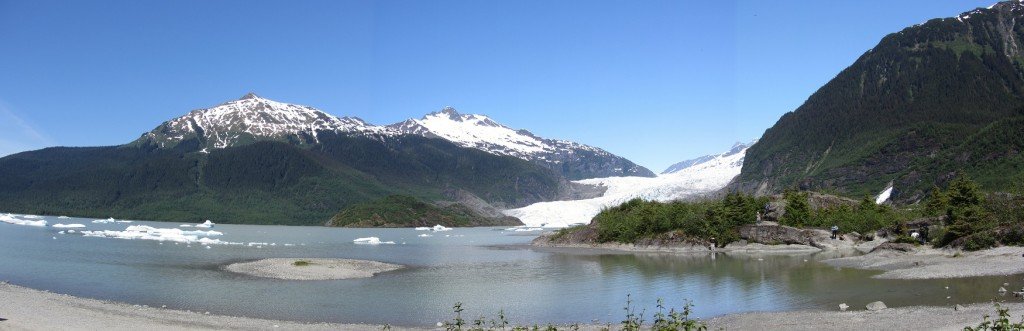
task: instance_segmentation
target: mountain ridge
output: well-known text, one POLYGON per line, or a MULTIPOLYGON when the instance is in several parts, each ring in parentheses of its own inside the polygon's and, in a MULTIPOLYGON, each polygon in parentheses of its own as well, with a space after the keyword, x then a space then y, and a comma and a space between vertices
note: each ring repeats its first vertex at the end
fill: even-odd
POLYGON ((903 203, 912 203, 923 199, 934 184, 941 186, 960 171, 966 172, 990 190, 1005 190, 1013 178, 1024 174, 1024 160, 1019 156, 1024 147, 1015 140, 984 140, 985 144, 966 145, 980 132, 1020 132, 1019 121, 1024 100, 1024 5, 1020 1, 1004 1, 987 8, 974 9, 954 17, 933 19, 888 35, 815 92, 798 108, 783 115, 748 152, 741 174, 730 188, 768 195, 789 188, 834 191, 841 194, 856 196, 874 195, 893 180, 892 200, 903 203))

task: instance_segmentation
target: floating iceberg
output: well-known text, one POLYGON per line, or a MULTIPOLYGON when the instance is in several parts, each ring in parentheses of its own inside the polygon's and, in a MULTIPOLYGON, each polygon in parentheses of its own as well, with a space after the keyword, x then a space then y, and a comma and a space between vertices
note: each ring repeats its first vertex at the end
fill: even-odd
POLYGON ((57 228, 85 228, 86 226, 82 224, 61 224, 60 223, 52 225, 52 227, 57 228))
POLYGON ((417 236, 419 237, 432 237, 432 235, 424 233, 425 234, 421 234, 417 236))
POLYGON ((196 225, 195 226, 195 227, 200 228, 210 228, 214 227, 215 224, 209 220, 204 221, 206 222, 196 225))
POLYGON ((395 242, 393 241, 382 241, 377 237, 367 237, 365 238, 359 238, 352 241, 356 244, 375 245, 386 244, 395 244, 395 242))
POLYGON ((512 231, 517 232, 532 232, 541 231, 545 230, 543 228, 535 227, 533 228, 517 228, 512 231))
POLYGON ((182 224, 180 225, 179 226, 179 227, 186 228, 193 227, 193 225, 189 224, 182 224))
POLYGON ((436 225, 432 227, 416 227, 415 230, 418 231, 449 231, 453 229, 440 225, 436 225))
POLYGON ((47 221, 43 220, 26 220, 17 218, 11 214, 6 214, 4 215, 0 215, 0 222, 9 223, 9 224, 31 226, 44 227, 47 225, 47 221))
POLYGON ((66 216, 58 216, 58 219, 67 219, 70 217, 66 216))
POLYGON ((107 218, 109 219, 99 219, 92 221, 92 223, 103 224, 110 223, 114 223, 116 220, 112 218, 107 218))
POLYGON ((227 244, 240 244, 208 238, 211 236, 219 236, 224 234, 216 231, 185 231, 175 228, 155 228, 150 226, 138 225, 129 226, 123 231, 102 230, 94 231, 80 231, 84 236, 91 237, 100 237, 121 239, 166 241, 189 244, 194 243, 199 243, 204 245, 227 244))

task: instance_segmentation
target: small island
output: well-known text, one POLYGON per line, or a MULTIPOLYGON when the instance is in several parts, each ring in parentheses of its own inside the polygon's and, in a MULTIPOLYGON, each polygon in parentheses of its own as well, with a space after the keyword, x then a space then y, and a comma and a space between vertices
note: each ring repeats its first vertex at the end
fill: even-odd
POLYGON ((230 264, 224 267, 227 271, 259 277, 289 280, 333 280, 363 278, 368 278, 380 273, 402 269, 405 266, 381 262, 364 260, 324 258, 269 258, 248 262, 243 262, 230 264))
POLYGON ((329 220, 325 225, 338 227, 381 228, 418 227, 441 225, 448 227, 509 226, 524 225, 521 221, 514 217, 505 216, 497 217, 484 215, 460 203, 454 203, 445 205, 428 203, 411 196, 399 195, 392 195, 379 200, 356 204, 344 209, 329 220))

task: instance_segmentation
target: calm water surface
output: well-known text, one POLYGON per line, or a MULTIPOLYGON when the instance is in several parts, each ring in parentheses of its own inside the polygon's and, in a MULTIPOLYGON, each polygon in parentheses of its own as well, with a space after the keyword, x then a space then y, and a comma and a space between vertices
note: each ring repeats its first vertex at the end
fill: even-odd
MULTIPOLYGON (((513 321, 551 323, 619 322, 627 293, 650 315, 657 297, 678 308, 686 298, 694 302, 696 315, 703 318, 738 312, 807 309, 834 309, 842 301, 858 308, 871 301, 883 300, 891 307, 911 305, 947 305, 988 301, 998 296, 994 290, 1006 281, 1015 289, 1024 285, 1022 276, 972 278, 955 280, 879 280, 869 278, 877 272, 834 268, 819 262, 826 255, 782 256, 753 256, 646 254, 533 249, 527 245, 534 238, 496 228, 460 228, 423 238, 414 229, 362 229, 237 225, 218 225, 213 229, 224 233, 219 239, 234 242, 264 242, 277 244, 263 247, 178 245, 153 241, 87 237, 75 234, 57 234, 62 229, 0 224, 0 279, 24 286, 80 296, 181 309, 286 320, 405 325, 429 325, 451 318, 451 304, 463 302, 466 316, 494 316, 502 308, 513 321), (410 268, 365 279, 326 281, 284 281, 233 274, 220 269, 224 264, 268 257, 314 257, 364 259, 403 264, 410 268), (354 245, 352 239, 372 236, 397 243, 393 245, 354 245)), ((86 230, 122 230, 130 224, 93 224, 91 219, 44 218, 50 223, 79 223, 87 225, 86 230)), ((175 228, 179 223, 138 222, 131 224, 175 228)))

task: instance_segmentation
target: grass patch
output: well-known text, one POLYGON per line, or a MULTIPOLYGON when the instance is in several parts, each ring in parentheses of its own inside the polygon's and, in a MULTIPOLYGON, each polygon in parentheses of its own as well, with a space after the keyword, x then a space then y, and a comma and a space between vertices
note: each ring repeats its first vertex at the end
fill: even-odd
POLYGON ((293 266, 301 267, 308 266, 314 264, 309 261, 303 260, 297 260, 292 263, 293 266))

